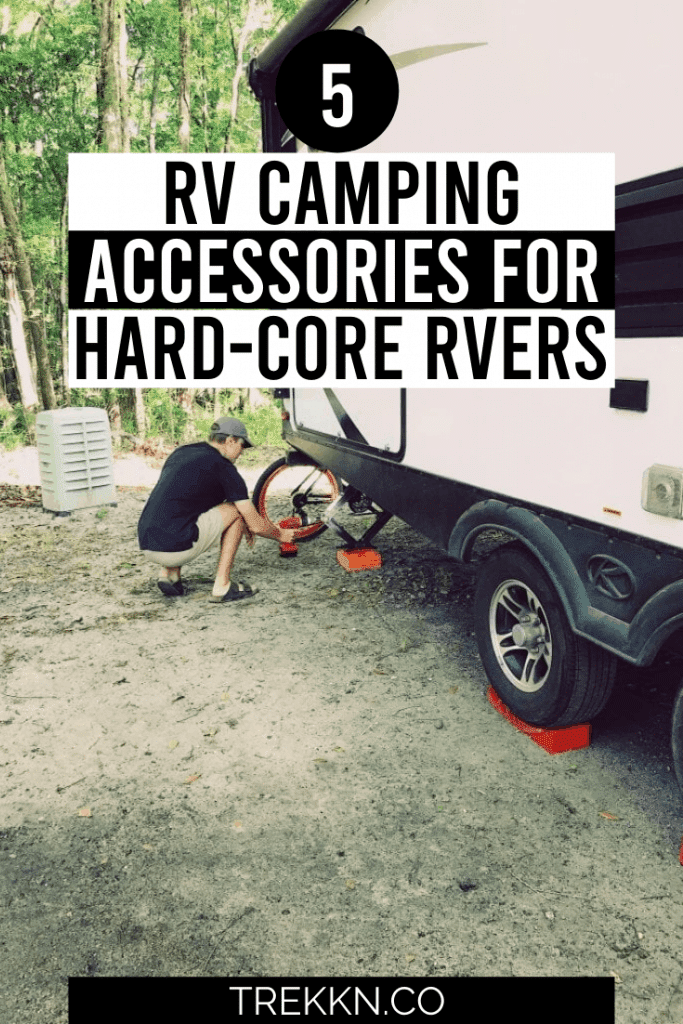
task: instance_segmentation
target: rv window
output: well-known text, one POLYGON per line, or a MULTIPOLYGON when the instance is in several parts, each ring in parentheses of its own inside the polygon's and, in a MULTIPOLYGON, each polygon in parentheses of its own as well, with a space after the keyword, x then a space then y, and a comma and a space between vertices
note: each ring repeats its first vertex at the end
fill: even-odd
POLYGON ((681 284, 681 253, 683 249, 683 167, 675 170, 617 186, 615 246, 615 285, 616 331, 618 337, 683 336, 683 288, 681 284))

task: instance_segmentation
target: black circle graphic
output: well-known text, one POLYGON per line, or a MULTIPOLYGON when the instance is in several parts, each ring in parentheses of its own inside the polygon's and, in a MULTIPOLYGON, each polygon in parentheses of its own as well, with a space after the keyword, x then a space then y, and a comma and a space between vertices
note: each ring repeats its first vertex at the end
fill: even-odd
POLYGON ((296 45, 285 58, 277 74, 275 90, 277 106, 282 120, 295 137, 313 149, 331 152, 340 152, 358 149, 374 141, 387 128, 396 110, 399 90, 397 73, 390 59, 380 46, 362 34, 344 30, 331 30, 313 34, 296 45))

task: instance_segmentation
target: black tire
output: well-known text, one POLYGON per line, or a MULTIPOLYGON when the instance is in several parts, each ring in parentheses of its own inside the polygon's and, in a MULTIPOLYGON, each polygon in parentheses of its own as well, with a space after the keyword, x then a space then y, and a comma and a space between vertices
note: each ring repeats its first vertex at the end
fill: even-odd
POLYGON ((515 543, 501 548, 490 556, 481 569, 474 599, 475 629, 480 656, 491 685, 505 705, 518 717, 529 724, 549 728, 565 727, 590 721, 604 708, 612 691, 617 661, 614 656, 573 633, 560 600, 549 578, 535 558, 521 544, 515 543))
POLYGON ((322 534, 327 528, 326 524, 320 521, 329 504, 340 496, 341 484, 336 475, 329 470, 314 465, 290 466, 284 456, 270 465, 259 477, 253 492, 253 502, 260 514, 273 525, 278 525, 281 520, 298 515, 302 521, 302 527, 296 530, 295 541, 299 543, 309 541, 322 534))
POLYGON ((675 698, 672 721, 671 740, 673 762, 676 775, 681 790, 683 790, 683 685, 682 683, 675 698))

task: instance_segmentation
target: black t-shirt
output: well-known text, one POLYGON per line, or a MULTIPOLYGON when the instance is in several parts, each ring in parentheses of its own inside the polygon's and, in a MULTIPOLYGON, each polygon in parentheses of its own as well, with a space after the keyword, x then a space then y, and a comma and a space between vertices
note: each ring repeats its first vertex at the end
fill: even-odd
POLYGON ((245 482, 232 463, 205 441, 179 447, 171 454, 163 465, 159 479, 148 499, 138 523, 138 538, 141 549, 157 551, 186 551, 198 539, 197 517, 223 501, 233 502, 248 499, 248 492, 245 482))

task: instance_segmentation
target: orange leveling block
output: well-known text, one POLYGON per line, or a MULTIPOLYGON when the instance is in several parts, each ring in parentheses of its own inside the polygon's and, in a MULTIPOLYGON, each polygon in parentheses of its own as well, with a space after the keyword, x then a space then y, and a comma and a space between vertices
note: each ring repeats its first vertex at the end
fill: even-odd
POLYGON ((337 561, 346 571, 353 572, 375 569, 382 567, 382 558, 380 552, 373 548, 351 548, 349 549, 338 549, 336 555, 337 561))
POLYGON ((555 754, 584 748, 590 746, 591 728, 589 723, 580 724, 566 728, 546 729, 533 726, 526 723, 513 714, 500 699, 491 686, 486 693, 492 706, 518 730, 529 736, 531 740, 551 754, 555 754))
MULTIPOLYGON (((282 543, 279 545, 280 557, 288 558, 296 557, 298 550, 298 546, 294 543, 282 543)), ((292 516, 284 519, 279 522, 279 526, 283 529, 296 529, 301 527, 302 523, 300 517, 296 516, 292 516)))

